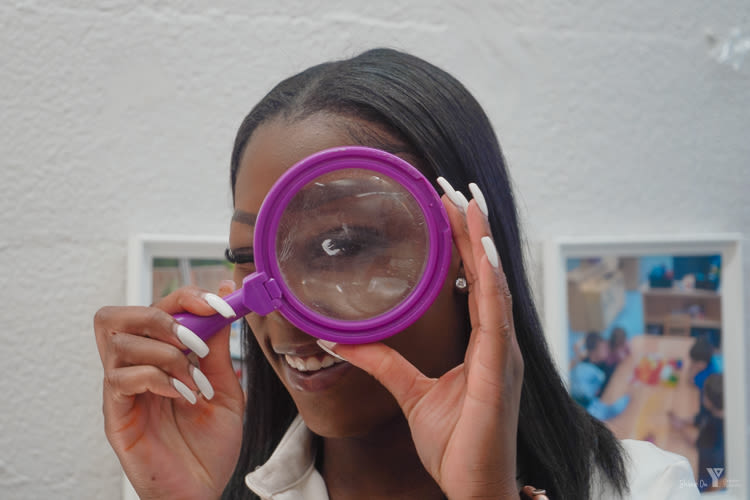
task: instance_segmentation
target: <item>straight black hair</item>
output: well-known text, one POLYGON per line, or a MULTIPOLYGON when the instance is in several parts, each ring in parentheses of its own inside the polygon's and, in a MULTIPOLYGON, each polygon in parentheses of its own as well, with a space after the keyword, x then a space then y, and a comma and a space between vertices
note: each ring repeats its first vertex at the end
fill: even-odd
MULTIPOLYGON (((624 453, 618 441, 607 428, 571 399, 551 359, 527 280, 516 208, 504 158, 492 126, 479 104, 462 84, 445 72, 417 57, 390 49, 373 49, 353 58, 314 66, 278 84, 249 113, 238 130, 231 159, 231 185, 233 194, 242 154, 255 128, 273 118, 299 119, 320 112, 352 118, 383 128, 421 161, 419 167, 434 183, 437 176, 443 176, 455 187, 466 193, 469 182, 476 182, 485 195, 490 212, 491 229, 513 298, 513 313, 518 341, 525 363, 517 438, 517 457, 520 480, 546 489, 551 499, 589 499, 592 479, 597 470, 614 491, 622 493, 628 490, 624 453)), ((248 394, 241 453, 233 476, 224 493, 225 500, 257 498, 244 485, 244 475, 267 460, 296 414, 296 407, 266 360, 254 337, 245 323, 244 347, 246 382, 248 394)))

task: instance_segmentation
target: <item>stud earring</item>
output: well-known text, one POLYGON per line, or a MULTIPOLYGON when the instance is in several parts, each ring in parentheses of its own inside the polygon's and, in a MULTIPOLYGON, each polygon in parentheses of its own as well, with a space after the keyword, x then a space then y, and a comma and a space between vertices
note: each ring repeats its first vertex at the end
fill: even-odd
POLYGON ((463 293, 467 290, 468 284, 466 278, 462 276, 459 276, 455 281, 455 286, 456 290, 463 293))

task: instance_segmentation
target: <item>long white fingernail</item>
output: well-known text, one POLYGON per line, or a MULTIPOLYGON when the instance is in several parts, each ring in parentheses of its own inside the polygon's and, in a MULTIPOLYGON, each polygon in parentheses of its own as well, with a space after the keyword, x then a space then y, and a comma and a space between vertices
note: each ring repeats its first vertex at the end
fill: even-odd
POLYGON ((488 216, 488 209, 485 198, 482 192, 476 183, 470 183, 469 186, 470 191, 480 210, 487 218, 488 216))
POLYGON ((210 306, 225 318, 232 318, 236 316, 235 312, 232 308, 224 299, 217 295, 212 293, 204 293, 203 298, 210 306))
POLYGON ((182 382, 176 378, 170 377, 170 381, 173 386, 186 400, 192 404, 194 404, 197 402, 197 398, 191 389, 182 382))
POLYGON ((347 361, 343 357, 333 351, 333 348, 338 344, 330 341, 319 339, 318 338, 317 343, 319 347, 332 356, 343 361, 347 361))
POLYGON ((499 259, 497 251, 492 238, 488 236, 481 237, 481 242, 484 248, 487 257, 490 263, 495 269, 499 269, 499 259))
POLYGON ((468 206, 468 202, 464 196, 460 192, 456 191, 448 181, 443 177, 438 177, 437 180, 438 183, 443 190, 446 195, 449 199, 461 212, 465 214, 466 208, 468 206))
POLYGON ((203 372, 194 366, 190 365, 190 371, 191 375, 194 381, 198 387, 202 395, 208 400, 212 399, 215 393, 213 388, 209 381, 203 372))
POLYGON ((209 349, 205 342, 193 332, 183 325, 176 323, 176 328, 175 332, 179 340, 189 349, 193 351, 197 355, 202 358, 206 356, 209 352, 209 349))
POLYGON ((459 200, 461 205, 460 207, 462 212, 465 214, 468 207, 469 202, 468 201, 464 194, 460 191, 456 191, 456 195, 459 200))

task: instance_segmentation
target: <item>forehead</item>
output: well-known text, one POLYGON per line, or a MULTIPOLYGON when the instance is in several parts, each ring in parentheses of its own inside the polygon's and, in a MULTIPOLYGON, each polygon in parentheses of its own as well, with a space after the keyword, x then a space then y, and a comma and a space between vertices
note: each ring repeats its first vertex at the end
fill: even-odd
POLYGON ((256 213, 267 193, 279 177, 293 165, 310 155, 324 149, 341 146, 352 145, 356 143, 350 136, 344 123, 345 119, 328 115, 318 114, 304 119, 292 122, 282 119, 275 119, 260 126, 255 130, 247 144, 241 158, 234 194, 236 209, 256 213))

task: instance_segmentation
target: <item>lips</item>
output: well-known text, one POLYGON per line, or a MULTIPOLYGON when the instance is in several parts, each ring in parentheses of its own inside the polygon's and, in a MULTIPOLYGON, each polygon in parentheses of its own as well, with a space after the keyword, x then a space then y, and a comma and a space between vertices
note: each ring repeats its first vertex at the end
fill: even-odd
POLYGON ((324 390, 338 383, 353 366, 348 363, 333 357, 314 346, 284 349, 274 349, 281 359, 281 365, 282 375, 286 380, 291 388, 306 392, 315 392, 324 390))
POLYGON ((327 354, 323 354, 322 359, 319 355, 315 356, 302 357, 285 354, 284 359, 289 366, 301 372, 315 372, 333 366, 334 364, 343 362, 343 360, 337 359, 332 356, 327 354))

